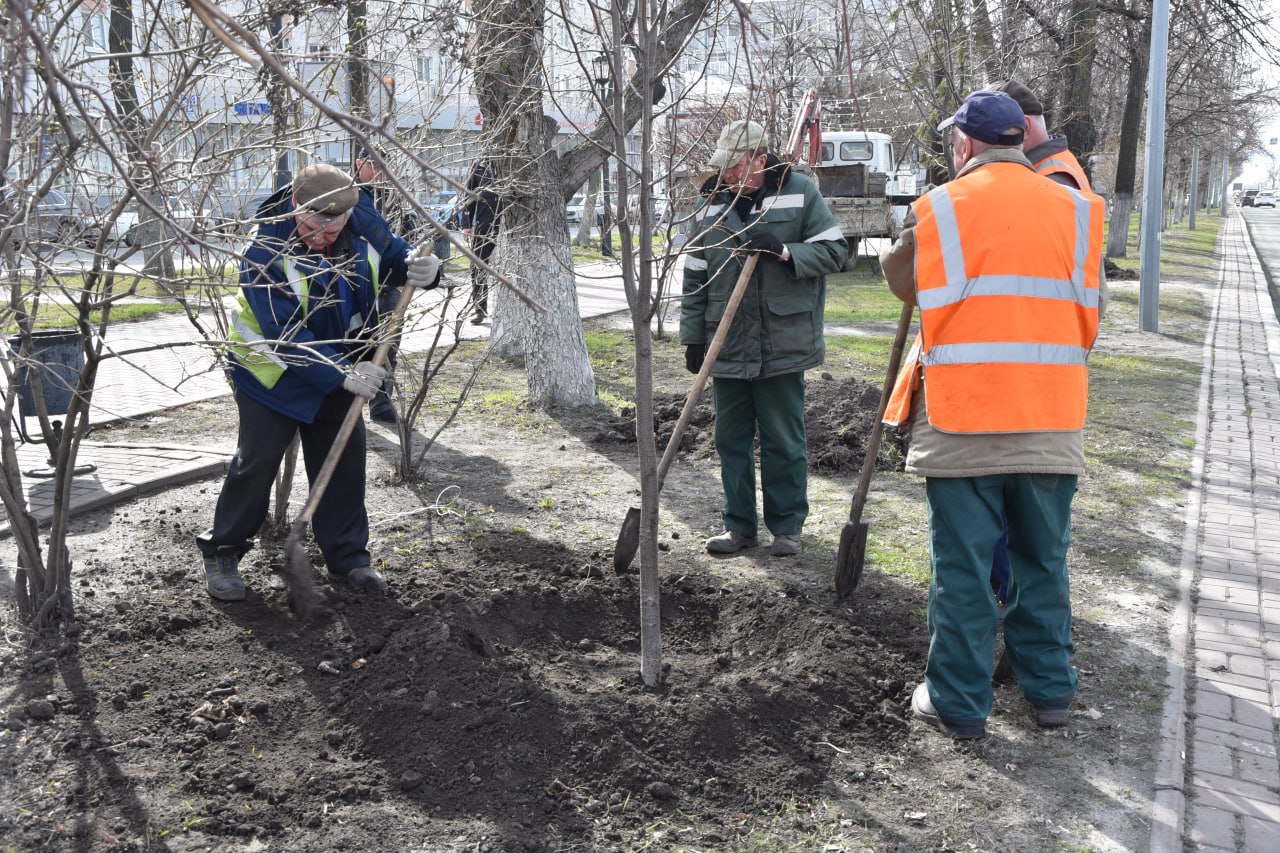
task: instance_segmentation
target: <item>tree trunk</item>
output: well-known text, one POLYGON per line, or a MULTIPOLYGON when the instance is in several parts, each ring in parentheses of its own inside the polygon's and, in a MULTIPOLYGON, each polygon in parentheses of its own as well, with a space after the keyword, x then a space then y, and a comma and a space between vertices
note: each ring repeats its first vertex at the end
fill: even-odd
POLYGON ((562 199, 555 182, 542 182, 543 191, 529 204, 508 204, 503 213, 504 238, 493 258, 504 272, 519 271, 516 283, 547 310, 543 313, 533 310, 502 288, 497 293, 492 335, 499 352, 510 354, 513 347, 524 356, 530 398, 540 404, 586 405, 596 403, 595 386, 581 321, 562 199))
POLYGON ((1091 174, 1091 156, 1096 150, 1097 132, 1092 113, 1093 84, 1092 73, 1097 42, 1098 12, 1096 0, 1072 0, 1063 59, 1064 84, 1062 105, 1064 120, 1061 126, 1072 152, 1076 155, 1087 174, 1091 174))
MULTIPOLYGON (((502 236, 495 259, 504 271, 518 271, 525 290, 548 310, 540 316, 499 289, 491 337, 498 354, 524 353, 531 397, 541 403, 578 405, 595 401, 596 395, 578 308, 563 201, 599 170, 611 146, 604 144, 615 133, 613 123, 601 122, 590 138, 559 155, 555 148, 554 124, 543 113, 542 60, 548 7, 546 0, 476 0, 473 7, 476 30, 471 50, 476 92, 489 141, 486 155, 498 163, 504 196, 502 236)), ((649 59, 655 68, 664 67, 682 50, 691 32, 705 17, 711 0, 678 0, 654 26, 662 35, 649 59)), ((648 103, 626 85, 613 85, 613 92, 625 92, 622 127, 633 126, 648 103)))
POLYGON ((1140 25, 1130 24, 1130 57, 1128 82, 1121 126, 1114 192, 1114 199, 1106 255, 1115 258, 1127 257, 1127 236, 1129 216, 1134 204, 1139 141, 1145 102, 1148 71, 1148 49, 1151 32, 1149 16, 1140 25))

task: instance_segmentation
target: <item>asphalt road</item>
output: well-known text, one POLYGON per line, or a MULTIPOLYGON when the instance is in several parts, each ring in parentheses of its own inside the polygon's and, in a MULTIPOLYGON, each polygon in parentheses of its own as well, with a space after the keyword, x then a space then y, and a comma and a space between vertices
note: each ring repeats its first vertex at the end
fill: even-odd
POLYGON ((1272 304, 1280 319, 1280 210, 1273 208, 1246 208, 1241 211, 1247 224, 1248 233, 1263 266, 1270 293, 1272 304))

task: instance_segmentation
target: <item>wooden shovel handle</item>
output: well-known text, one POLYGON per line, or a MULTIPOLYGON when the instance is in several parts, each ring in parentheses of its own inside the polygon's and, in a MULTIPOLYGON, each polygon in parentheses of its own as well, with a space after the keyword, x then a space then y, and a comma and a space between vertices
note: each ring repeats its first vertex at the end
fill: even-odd
POLYGON ((874 424, 866 446, 864 461, 858 484, 851 503, 850 521, 858 521, 861 514, 861 507, 865 502, 874 471, 883 430, 883 419, 901 364, 906 337, 911 323, 915 307, 913 303, 904 303, 900 317, 874 424))
MULTIPOLYGON (((300 528, 311 520, 327 487, 339 460, 353 432, 366 400, 355 394, 352 402, 320 470, 310 490, 307 502, 295 522, 295 527, 300 528)), ((395 333, 401 325, 415 288, 407 283, 402 285, 401 292, 392 317, 392 321, 383 331, 382 339, 370 361, 379 367, 384 364, 395 337, 395 333)))
POLYGON ((758 253, 753 253, 746 260, 717 327, 715 334, 705 353, 702 365, 686 398, 683 408, 658 466, 657 475, 658 490, 661 491, 667 473, 673 461, 697 400, 701 394, 720 351, 727 336, 728 330, 742 300, 759 258, 758 253))

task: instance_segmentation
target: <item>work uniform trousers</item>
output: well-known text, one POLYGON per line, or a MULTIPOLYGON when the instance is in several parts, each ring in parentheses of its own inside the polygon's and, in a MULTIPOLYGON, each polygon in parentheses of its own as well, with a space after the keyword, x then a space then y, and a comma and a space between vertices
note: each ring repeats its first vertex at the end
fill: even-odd
POLYGON ((805 424, 805 381, 803 371, 761 379, 749 380, 714 378, 713 391, 716 411, 715 444, 721 463, 721 475, 725 501, 722 517, 725 529, 756 537, 758 530, 755 467, 755 440, 758 429, 760 446, 760 471, 765 526, 775 535, 799 535, 808 514, 807 487, 807 438, 805 424))
MULTIPOLYGON (((300 433, 304 462, 309 484, 318 475, 354 397, 339 389, 326 396, 312 424, 303 423, 281 414, 238 391, 234 395, 239 412, 238 445, 219 496, 212 528, 196 538, 201 554, 210 558, 220 551, 233 550, 240 557, 252 547, 253 539, 266 517, 276 474, 295 433, 300 433)), ((369 530, 365 501, 366 436, 362 417, 356 424, 312 519, 312 530, 331 574, 344 574, 357 567, 371 564, 367 546, 369 530)))
POLYGON ((996 546, 1007 526, 1010 572, 1003 628, 1010 661, 1023 695, 1038 709, 1066 709, 1074 696, 1079 676, 1069 662, 1073 653, 1072 624, 1066 556, 1070 542, 1071 505, 1079 480, 1075 475, 1009 474, 964 478, 926 478, 932 575, 927 615, 931 639, 925 674, 931 700, 940 715, 949 722, 984 722, 992 709, 992 667, 999 613, 990 580, 996 546))
MULTIPOLYGON (((488 314, 488 301, 489 289, 488 274, 473 262, 471 268, 474 313, 477 318, 485 318, 488 314)), ((473 232, 471 247, 476 256, 487 264, 496 247, 496 233, 477 234, 473 232)))

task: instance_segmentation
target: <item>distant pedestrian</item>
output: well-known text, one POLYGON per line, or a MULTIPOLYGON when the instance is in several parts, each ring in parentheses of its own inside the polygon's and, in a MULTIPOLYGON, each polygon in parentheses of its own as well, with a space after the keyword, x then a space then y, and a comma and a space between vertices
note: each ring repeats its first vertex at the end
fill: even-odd
MULTIPOLYGON (((478 258, 487 263, 494 252, 501 222, 501 198, 495 189, 497 173, 495 164, 487 160, 482 160, 475 163, 468 179, 466 200, 462 208, 461 221, 464 238, 468 239, 472 250, 478 258)), ((487 321, 489 286, 487 273, 473 262, 471 270, 474 311, 472 325, 480 325, 487 321)))
POLYGON ((686 349, 686 369, 697 374, 748 254, 760 254, 753 277, 711 372, 715 405, 715 443, 721 464, 724 532, 705 541, 710 553, 729 554, 757 545, 756 438, 758 433, 764 525, 773 533, 772 555, 791 556, 801 552, 800 535, 808 514, 804 371, 824 362, 823 317, 827 274, 841 271, 849 249, 834 217, 811 178, 794 172, 772 152, 763 128, 754 121, 734 121, 723 129, 709 165, 718 172, 703 185, 684 269, 680 340, 686 349))
MULTIPOLYGON (((378 322, 377 290, 407 281, 426 290, 438 285, 440 266, 427 244, 410 253, 409 243, 392 233, 366 193, 360 192, 350 175, 332 166, 318 163, 301 169, 292 184, 268 198, 257 213, 255 237, 241 265, 241 291, 229 332, 228 362, 239 416, 238 444, 217 503, 212 528, 197 537, 209 596, 224 601, 242 600, 247 592, 237 566, 266 517, 275 474, 295 434, 299 433, 309 482, 318 474, 356 394, 369 401, 379 391, 387 371, 365 360, 371 353, 370 332, 378 322)), ((365 434, 363 421, 358 422, 313 517, 312 529, 332 578, 362 589, 385 591, 385 580, 371 565, 365 497, 365 434)))
POLYGON ((1093 345, 1105 299, 1102 269, 1103 201, 1091 193, 1069 189, 1035 174, 1021 150, 1025 117, 1007 93, 975 92, 938 131, 951 133, 956 178, 913 203, 912 222, 880 260, 893 294, 921 308, 921 344, 898 379, 885 419, 892 424, 911 423, 907 470, 926 477, 932 571, 928 615, 931 640, 924 679, 912 695, 913 714, 958 739, 982 737, 992 703, 992 664, 999 612, 989 584, 995 545, 1007 528, 1011 571, 1004 622, 1012 668, 1040 726, 1064 726, 1076 690, 1067 564, 1072 500, 1084 466, 1083 429, 1088 397, 1087 357, 1093 345))

